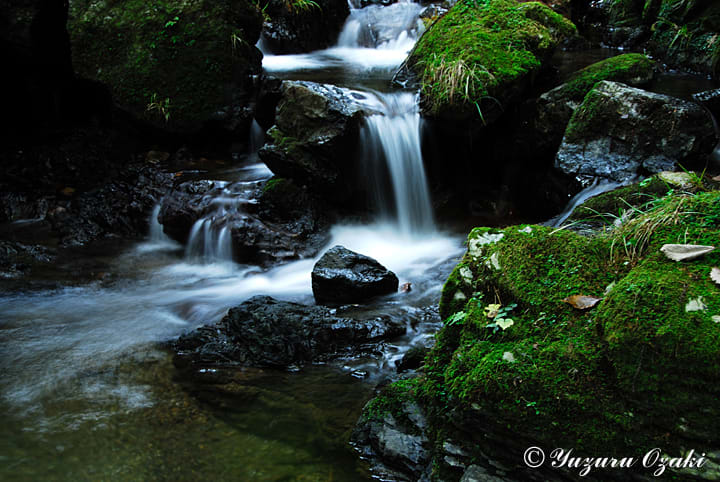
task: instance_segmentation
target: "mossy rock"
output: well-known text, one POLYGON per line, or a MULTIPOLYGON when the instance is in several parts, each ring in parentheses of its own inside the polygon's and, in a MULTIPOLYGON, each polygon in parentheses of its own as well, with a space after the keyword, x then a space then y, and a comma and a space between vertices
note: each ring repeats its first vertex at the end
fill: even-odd
POLYGON ((658 249, 665 243, 717 244, 720 234, 720 191, 669 195, 647 203, 621 226, 591 237, 539 226, 514 226, 503 229, 476 228, 468 236, 468 251, 446 282, 442 293, 441 315, 446 321, 428 358, 415 394, 429 412, 435 435, 462 432, 469 450, 517 465, 523 453, 511 453, 487 444, 491 438, 477 420, 489 420, 502 429, 537 442, 538 446, 573 447, 577 453, 625 456, 659 446, 667 453, 678 457, 690 437, 709 450, 720 445, 720 387, 720 323, 720 287, 709 279, 710 268, 720 265, 720 251, 684 264, 668 260, 658 249), (566 301, 571 295, 586 295, 602 299, 594 308, 578 310, 566 301), (687 303, 701 299, 705 309, 695 310, 687 303), (502 326, 491 316, 501 304, 502 326))
POLYGON ((110 86, 116 102, 139 117, 161 125, 179 128, 194 128, 211 119, 244 124, 251 117, 242 111, 253 91, 250 76, 261 72, 261 53, 255 48, 262 26, 262 14, 250 0, 194 0, 183 2, 155 2, 104 0, 98 1, 78 0, 71 3, 68 27, 71 35, 74 68, 83 76, 100 81, 110 86))
POLYGON ((519 99, 560 41, 576 32, 575 25, 539 2, 519 3, 513 0, 460 0, 423 35, 408 59, 408 65, 420 77, 423 108, 429 114, 442 117, 483 119, 486 123, 494 120, 507 105, 519 99))
POLYGON ((548 150, 555 152, 560 144, 566 127, 573 113, 596 83, 605 80, 620 82, 632 86, 642 86, 653 80, 655 63, 643 54, 630 53, 616 56, 595 63, 576 72, 563 84, 543 94, 537 101, 537 113, 534 121, 535 127, 538 132, 538 142, 542 145, 546 145, 548 150))

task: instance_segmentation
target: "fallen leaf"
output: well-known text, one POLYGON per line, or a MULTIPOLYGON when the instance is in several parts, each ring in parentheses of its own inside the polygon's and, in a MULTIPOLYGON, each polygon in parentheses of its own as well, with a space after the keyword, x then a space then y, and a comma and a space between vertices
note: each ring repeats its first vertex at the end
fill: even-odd
POLYGON ((716 323, 720 323, 720 315, 715 315, 710 318, 716 323))
POLYGON ((710 276, 711 280, 715 282, 716 284, 720 284, 720 268, 715 267, 711 269, 710 276))
POLYGON ((515 357, 514 357, 513 353, 509 352, 504 352, 502 359, 504 360, 512 363, 516 361, 515 357))
POLYGON ((686 304, 685 311, 688 312, 703 311, 708 307, 703 303, 703 298, 702 296, 695 299, 691 300, 686 304))
POLYGON ((686 261, 698 258, 714 250, 713 246, 694 245, 684 244, 666 244, 662 246, 661 251, 670 259, 676 261, 686 261))
POLYGON ((582 295, 573 295, 562 300, 577 309, 582 310, 586 310, 591 308, 598 304, 602 299, 597 297, 582 295))
POLYGON ((489 304, 488 306, 484 308, 485 313, 487 317, 487 318, 494 319, 502 305, 498 304, 489 304))
POLYGON ((720 181, 720 175, 716 176, 711 179, 714 181, 720 181))
POLYGON ((505 330, 514 324, 514 320, 508 318, 506 319, 499 319, 495 321, 496 325, 503 330, 505 330))
POLYGON ((71 196, 75 193, 75 189, 71 187, 66 187, 61 190, 61 193, 66 196, 71 196))

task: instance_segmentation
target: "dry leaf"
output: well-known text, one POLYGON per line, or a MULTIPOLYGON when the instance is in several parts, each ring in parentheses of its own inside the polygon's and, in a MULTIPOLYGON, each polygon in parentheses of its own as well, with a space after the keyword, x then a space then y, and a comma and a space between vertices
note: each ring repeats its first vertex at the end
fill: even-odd
POLYGON ((684 261, 696 259, 714 250, 715 248, 711 246, 680 244, 666 244, 662 246, 661 251, 670 259, 676 261, 684 261))
POLYGON ((715 267, 711 269, 710 276, 711 280, 715 282, 716 284, 720 284, 720 268, 715 267))
POLYGON ((512 363, 516 361, 515 357, 514 357, 513 353, 509 352, 504 352, 502 359, 504 360, 512 363))
POLYGON ((488 306, 484 308, 485 313, 487 317, 487 318, 494 319, 502 305, 498 304, 489 304, 488 306))
POLYGON ((593 296, 577 295, 573 295, 562 300, 577 309, 582 310, 586 310, 591 308, 601 301, 601 298, 591 297, 593 296))

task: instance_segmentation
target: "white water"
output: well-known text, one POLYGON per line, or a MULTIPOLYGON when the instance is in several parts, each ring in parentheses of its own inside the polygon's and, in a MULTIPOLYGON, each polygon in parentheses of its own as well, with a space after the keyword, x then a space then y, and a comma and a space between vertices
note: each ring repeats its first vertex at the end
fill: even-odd
MULTIPOLYGON (((340 244, 376 259, 396 273, 401 283, 412 283, 411 293, 398 293, 376 301, 367 308, 405 321, 410 329, 407 337, 396 345, 387 345, 382 358, 362 367, 366 370, 394 369, 390 363, 400 357, 408 344, 424 340, 437 319, 425 312, 436 305, 443 282, 463 248, 459 237, 435 230, 420 152, 420 119, 414 94, 405 92, 386 94, 363 92, 364 100, 380 113, 368 118, 364 130, 369 148, 387 161, 392 195, 383 206, 386 215, 369 225, 338 225, 331 230, 331 240, 315 259, 299 260, 264 271, 259 268, 233 263, 227 217, 255 201, 248 194, 254 184, 270 177, 271 172, 251 155, 249 163, 236 169, 239 182, 216 182, 217 189, 210 194, 210 205, 194 226, 182 258, 178 258, 179 245, 166 237, 157 221, 159 206, 152 212, 148 240, 121 256, 108 268, 115 281, 29 294, 0 295, 0 397, 15 413, 34 414, 33 429, 41 430, 50 414, 48 406, 66 403, 73 408, 61 412, 62 424, 73 424, 75 419, 100 418, 112 415, 100 405, 106 402, 130 410, 153 403, 147 387, 117 376, 115 369, 131 356, 143 361, 156 350, 149 344, 169 340, 200 325, 215 322, 230 308, 259 293, 286 300, 313 303, 310 274, 315 261, 327 248, 340 244)), ((339 46, 326 51, 294 56, 265 56, 264 68, 282 67, 323 68, 334 63, 356 76, 358 69, 384 68, 391 73, 403 60, 420 32, 419 5, 405 2, 389 7, 370 7, 352 12, 339 46), (379 22, 374 28, 365 29, 362 18, 379 22)), ((263 137, 258 125, 252 125, 251 151, 257 151, 263 137)))
POLYGON ((373 167, 371 176, 377 201, 382 212, 386 213, 395 212, 391 218, 402 233, 431 233, 435 228, 429 192, 423 162, 421 147, 421 119, 416 94, 408 92, 386 94, 375 93, 371 99, 376 99, 373 108, 383 113, 366 117, 361 138, 364 164, 373 167), (390 199, 382 194, 386 165, 393 195, 390 199))
POLYGON ((577 207, 589 199, 593 197, 612 190, 622 185, 621 184, 607 181, 601 181, 597 178, 595 178, 590 185, 578 193, 570 199, 565 209, 561 213, 542 224, 552 227, 560 227, 567 219, 577 207))
POLYGON ((276 74, 284 72, 318 70, 332 68, 340 68, 355 73, 372 70, 382 70, 392 74, 405 59, 424 29, 424 25, 418 16, 423 7, 419 4, 405 0, 386 7, 371 5, 361 9, 351 7, 351 12, 341 32, 336 46, 307 54, 281 55, 272 55, 262 40, 257 44, 263 53, 263 68, 270 73, 276 74))

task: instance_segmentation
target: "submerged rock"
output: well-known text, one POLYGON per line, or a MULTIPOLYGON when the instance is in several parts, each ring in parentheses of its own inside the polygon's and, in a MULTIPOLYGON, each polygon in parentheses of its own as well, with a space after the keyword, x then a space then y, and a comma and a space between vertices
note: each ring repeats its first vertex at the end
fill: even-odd
POLYGON ((315 265, 312 272, 312 287, 315 298, 318 303, 358 303, 366 301, 373 297, 397 292, 399 282, 397 276, 374 259, 354 252, 338 245, 328 250, 315 265))
POLYGON ((182 366, 190 364, 197 366, 226 365, 235 365, 282 368, 365 351, 372 351, 375 344, 383 340, 404 334, 405 326, 384 316, 369 320, 359 320, 341 317, 328 308, 279 301, 267 296, 257 296, 229 310, 226 316, 216 324, 204 326, 179 338, 173 345, 177 353, 176 363, 182 366))
POLYGON ((677 165, 689 169, 704 166, 715 144, 715 133, 712 120, 702 108, 696 104, 661 94, 655 94, 614 82, 603 81, 597 84, 588 94, 581 105, 573 114, 556 157, 556 167, 566 174, 582 178, 600 177, 617 182, 627 182, 639 175, 677 169, 677 165))
POLYGON ((268 133, 272 139, 272 144, 265 145, 259 152, 260 157, 277 176, 309 184, 313 190, 337 201, 346 201, 351 198, 356 186, 356 156, 363 106, 338 87, 310 82, 293 82, 287 81, 282 83, 282 96, 277 107, 275 125, 268 133))

